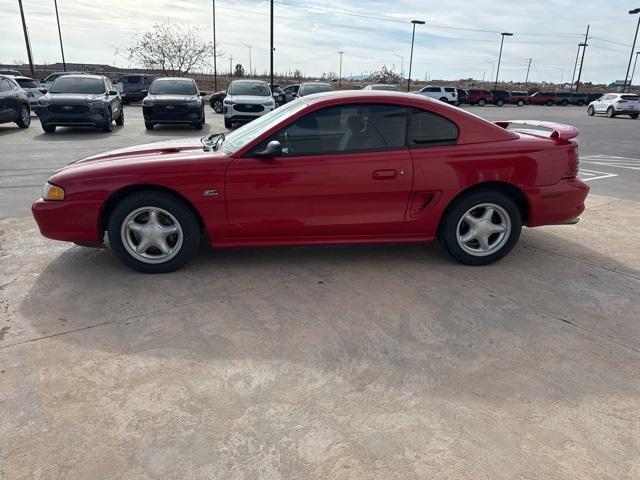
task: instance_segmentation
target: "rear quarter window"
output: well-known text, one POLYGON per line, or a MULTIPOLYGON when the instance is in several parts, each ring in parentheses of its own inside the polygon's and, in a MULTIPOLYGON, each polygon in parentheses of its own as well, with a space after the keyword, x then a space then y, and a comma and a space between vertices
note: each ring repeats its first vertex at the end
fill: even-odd
POLYGON ((457 125, 451 121, 439 115, 424 110, 414 109, 410 109, 410 115, 408 137, 408 144, 410 148, 454 144, 457 140, 459 133, 457 125))

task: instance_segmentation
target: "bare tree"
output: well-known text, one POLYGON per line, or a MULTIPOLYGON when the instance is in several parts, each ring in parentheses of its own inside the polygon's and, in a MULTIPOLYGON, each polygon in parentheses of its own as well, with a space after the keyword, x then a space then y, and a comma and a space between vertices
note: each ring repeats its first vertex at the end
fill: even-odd
POLYGON ((390 69, 384 64, 381 69, 377 71, 371 72, 370 79, 372 82, 384 84, 398 84, 401 80, 399 75, 394 71, 394 66, 390 69))
MULTIPOLYGON (((201 68, 208 65, 214 51, 212 42, 204 42, 199 39, 198 30, 192 27, 180 26, 167 23, 153 25, 153 29, 136 38, 134 42, 123 49, 128 59, 139 64, 145 68, 162 70, 164 75, 177 76, 187 74, 195 68, 201 68)), ((218 52, 218 56, 223 56, 222 52, 218 52)))
POLYGON ((237 64, 235 67, 234 76, 239 77, 243 77, 245 74, 246 73, 244 67, 243 68, 242 64, 237 64))

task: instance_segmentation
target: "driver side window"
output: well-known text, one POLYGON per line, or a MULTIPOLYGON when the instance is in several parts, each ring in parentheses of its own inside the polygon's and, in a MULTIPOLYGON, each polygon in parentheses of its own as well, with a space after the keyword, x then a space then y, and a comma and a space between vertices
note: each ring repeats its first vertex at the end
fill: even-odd
POLYGON ((407 109, 400 106, 377 104, 356 104, 322 109, 311 113, 299 119, 276 134, 271 140, 278 140, 282 146, 284 156, 313 155, 360 152, 365 151, 404 148, 405 144, 407 124, 407 109))

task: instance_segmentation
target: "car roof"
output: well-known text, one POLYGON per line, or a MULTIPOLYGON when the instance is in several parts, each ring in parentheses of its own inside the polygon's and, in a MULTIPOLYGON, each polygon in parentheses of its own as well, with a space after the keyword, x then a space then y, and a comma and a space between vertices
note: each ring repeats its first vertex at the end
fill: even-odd
POLYGON ((19 80, 27 80, 36 81, 33 78, 25 76, 19 75, 21 76, 13 76, 14 79, 19 80))
POLYGON ((160 77, 158 79, 157 77, 154 81, 164 80, 168 80, 187 81, 194 81, 193 78, 187 77, 160 77))
POLYGON ((251 79, 242 79, 240 80, 233 80, 232 83, 263 83, 267 84, 267 82, 263 80, 261 80, 255 79, 257 80, 251 79))
POLYGON ((70 74, 65 74, 64 76, 79 78, 86 78, 101 79, 105 78, 104 76, 100 75, 90 74, 86 74, 72 73, 70 74))
POLYGON ((327 86, 332 86, 328 83, 322 82, 304 82, 299 85, 301 86, 318 85, 327 86))

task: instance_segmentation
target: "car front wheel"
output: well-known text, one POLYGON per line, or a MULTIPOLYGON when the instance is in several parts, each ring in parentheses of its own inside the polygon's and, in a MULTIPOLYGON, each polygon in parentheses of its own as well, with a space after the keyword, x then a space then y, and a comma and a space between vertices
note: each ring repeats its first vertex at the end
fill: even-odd
POLYGON ((521 107, 522 106, 524 105, 524 101, 522 100, 518 100, 517 102, 517 106, 521 107))
POLYGON ((636 119, 640 116, 639 115, 638 113, 633 113, 635 114, 630 114, 630 117, 635 120, 636 119))
POLYGON ((606 112, 607 117, 612 118, 614 118, 616 114, 615 115, 615 111, 613 107, 609 107, 606 112))
POLYGON ((593 106, 589 106, 587 110, 588 117, 589 116, 594 116, 595 112, 595 110, 593 106))
POLYGON ((215 112, 218 113, 222 113, 223 109, 223 105, 221 100, 217 99, 219 100, 214 100, 211 105, 215 112))
POLYGON ((51 125, 45 124, 43 122, 42 127, 44 132, 50 134, 51 134, 55 133, 56 129, 56 127, 55 125, 51 125))
POLYGON ((520 212, 514 202, 507 196, 498 191, 490 190, 481 190, 466 195, 459 199, 451 207, 443 220, 440 231, 440 241, 451 256, 461 263, 475 266, 491 264, 506 256, 514 247, 519 239, 522 223, 520 212))
POLYGON ((107 109, 106 115, 105 122, 102 128, 103 132, 110 132, 113 130, 113 126, 112 121, 113 120, 112 115, 111 109, 107 109))
POLYGON ((25 105, 22 105, 21 108, 19 118, 16 120, 16 124, 21 128, 28 128, 30 125, 31 120, 29 107, 25 105))
POLYGON ((182 202, 168 193, 147 191, 135 193, 125 198, 116 206, 109 219, 108 226, 109 241, 116 256, 126 265, 135 270, 146 273, 164 273, 174 271, 181 267, 191 258, 198 248, 200 232, 197 219, 192 211, 182 202))
POLYGON ((479 99, 477 103, 478 106, 485 106, 486 102, 484 99, 479 99))
POLYGON ((120 110, 120 114, 118 118, 115 121, 118 126, 120 126, 124 125, 125 118, 124 115, 124 110, 122 107, 120 110))

